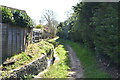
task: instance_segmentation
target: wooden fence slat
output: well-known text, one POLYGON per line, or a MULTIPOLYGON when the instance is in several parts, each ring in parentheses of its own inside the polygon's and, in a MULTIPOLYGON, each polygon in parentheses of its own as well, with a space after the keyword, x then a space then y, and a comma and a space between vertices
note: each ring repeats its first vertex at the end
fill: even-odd
POLYGON ((0 22, 0 64, 2 64, 2 24, 0 22))

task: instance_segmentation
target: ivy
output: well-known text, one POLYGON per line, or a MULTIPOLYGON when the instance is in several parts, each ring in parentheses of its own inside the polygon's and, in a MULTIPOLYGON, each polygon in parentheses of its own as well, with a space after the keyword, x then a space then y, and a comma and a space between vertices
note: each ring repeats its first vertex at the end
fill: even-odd
POLYGON ((12 19, 13 13, 12 15, 11 10, 6 8, 2 7, 2 22, 5 23, 12 23, 13 20, 12 19))
POLYGON ((7 7, 0 6, 2 10, 2 23, 7 23, 8 24, 15 25, 28 28, 32 28, 33 26, 33 22, 31 18, 27 15, 27 13, 21 11, 16 9, 7 8, 7 7))

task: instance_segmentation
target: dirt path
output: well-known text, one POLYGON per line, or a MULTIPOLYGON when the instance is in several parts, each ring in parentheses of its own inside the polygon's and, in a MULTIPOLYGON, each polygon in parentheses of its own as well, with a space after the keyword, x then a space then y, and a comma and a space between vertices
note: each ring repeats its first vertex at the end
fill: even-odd
POLYGON ((69 73, 68 78, 84 78, 83 71, 84 71, 81 65, 79 60, 76 55, 76 54, 73 50, 68 44, 67 46, 66 46, 68 51, 69 51, 70 65, 71 68, 69 73))

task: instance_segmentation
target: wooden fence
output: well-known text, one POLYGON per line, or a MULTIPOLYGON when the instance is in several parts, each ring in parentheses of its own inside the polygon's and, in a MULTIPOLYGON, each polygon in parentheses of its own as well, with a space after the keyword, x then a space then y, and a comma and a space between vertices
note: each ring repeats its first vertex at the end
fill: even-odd
POLYGON ((3 59, 2 63, 6 58, 11 56, 22 52, 25 51, 26 47, 28 44, 28 40, 27 39, 28 35, 31 35, 30 31, 31 32, 29 29, 21 27, 8 25, 9 24, 2 24, 2 26, 0 28, 0 49, 2 53, 2 61, 3 59))
POLYGON ((2 62, 2 24, 0 22, 0 65, 2 62))

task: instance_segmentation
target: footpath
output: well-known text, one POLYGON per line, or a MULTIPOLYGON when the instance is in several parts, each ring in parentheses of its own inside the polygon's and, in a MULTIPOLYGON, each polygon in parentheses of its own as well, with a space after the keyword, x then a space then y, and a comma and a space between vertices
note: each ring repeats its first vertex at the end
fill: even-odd
POLYGON ((68 44, 67 47, 66 45, 68 52, 69 50, 68 54, 69 53, 70 62, 70 66, 71 70, 70 68, 69 72, 68 78, 84 78, 84 71, 80 62, 76 55, 76 54, 73 50, 68 44))

